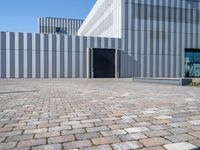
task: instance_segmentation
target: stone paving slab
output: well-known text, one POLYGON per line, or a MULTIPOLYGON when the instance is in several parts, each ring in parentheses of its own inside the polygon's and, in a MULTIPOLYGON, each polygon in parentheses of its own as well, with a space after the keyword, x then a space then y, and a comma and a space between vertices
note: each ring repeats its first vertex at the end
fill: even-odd
POLYGON ((41 150, 45 149, 52 150, 67 150, 71 149, 76 150, 107 150, 116 149, 120 150, 131 149, 154 150, 168 150, 179 149, 183 150, 198 149, 200 145, 200 92, 199 88, 191 87, 183 87, 168 85, 164 85, 140 83, 135 83, 128 79, 0 79, 0 149, 32 150, 41 150))

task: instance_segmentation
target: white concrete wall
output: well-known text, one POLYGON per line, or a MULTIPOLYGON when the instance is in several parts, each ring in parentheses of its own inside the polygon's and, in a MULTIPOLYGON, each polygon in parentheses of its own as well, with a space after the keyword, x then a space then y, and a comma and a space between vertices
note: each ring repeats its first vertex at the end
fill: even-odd
POLYGON ((78 32, 78 35, 83 36, 89 36, 102 37, 117 38, 121 38, 121 23, 122 25, 121 18, 121 14, 122 6, 121 8, 122 1, 120 0, 98 0, 95 4, 93 8, 85 20, 78 32))

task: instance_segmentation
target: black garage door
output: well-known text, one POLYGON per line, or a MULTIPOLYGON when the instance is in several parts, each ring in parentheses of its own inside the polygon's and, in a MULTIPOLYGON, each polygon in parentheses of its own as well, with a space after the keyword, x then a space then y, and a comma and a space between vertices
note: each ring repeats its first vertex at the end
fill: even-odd
POLYGON ((94 78, 115 78, 115 50, 113 49, 93 49, 93 66, 94 78))

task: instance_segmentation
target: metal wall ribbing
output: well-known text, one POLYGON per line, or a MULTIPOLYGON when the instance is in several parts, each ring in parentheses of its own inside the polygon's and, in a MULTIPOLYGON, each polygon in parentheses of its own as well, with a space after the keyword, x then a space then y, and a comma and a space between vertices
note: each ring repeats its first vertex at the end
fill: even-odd
POLYGON ((55 18, 48 17, 44 18, 39 18, 38 21, 38 27, 39 33, 59 33, 56 30, 57 27, 61 28, 60 29, 60 33, 70 35, 76 35, 83 22, 83 20, 69 19, 59 18, 55 18))
POLYGON ((121 39, 107 38, 87 37, 73 36, 53 34, 40 34, 9 32, 0 32, 0 77, 3 78, 60 78, 64 77, 67 78, 71 78, 86 77, 86 56, 87 48, 114 48, 121 49, 121 39))
POLYGON ((122 69, 122 76, 129 77, 135 76, 136 77, 184 77, 184 52, 185 48, 200 48, 200 32, 199 28, 200 22, 200 2, 196 1, 184 0, 123 0, 122 9, 122 50, 124 51, 124 55, 123 60, 125 65, 122 69))

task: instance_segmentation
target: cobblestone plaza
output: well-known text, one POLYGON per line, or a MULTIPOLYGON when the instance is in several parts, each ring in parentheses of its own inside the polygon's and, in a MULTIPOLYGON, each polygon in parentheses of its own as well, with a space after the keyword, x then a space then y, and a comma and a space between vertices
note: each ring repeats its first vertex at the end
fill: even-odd
POLYGON ((174 86, 168 85, 157 85, 141 83, 135 83, 128 79, 47 79, 6 79, 0 81, 0 149, 25 149, 40 150, 44 149, 49 150, 70 149, 93 150, 109 150, 113 149, 120 150, 132 149, 155 150, 183 150, 198 149, 200 145, 200 92, 199 88, 174 86))

